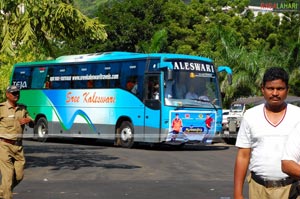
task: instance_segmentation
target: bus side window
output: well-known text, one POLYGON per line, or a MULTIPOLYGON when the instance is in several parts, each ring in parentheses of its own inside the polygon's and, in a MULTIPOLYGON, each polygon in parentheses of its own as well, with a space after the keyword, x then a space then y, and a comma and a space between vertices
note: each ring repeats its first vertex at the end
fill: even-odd
POLYGON ((87 88, 94 88, 94 81, 92 80, 88 80, 87 83, 87 88))
POLYGON ((72 88, 93 88, 92 80, 88 80, 83 77, 85 77, 89 75, 91 75, 91 65, 87 64, 81 64, 79 65, 74 65, 73 67, 73 71, 76 73, 73 73, 72 80, 72 88))
POLYGON ((151 77, 147 77, 145 81, 146 84, 145 85, 146 90, 145 91, 145 96, 147 100, 159 100, 159 82, 158 77, 149 76, 151 77))
POLYGON ((31 68, 29 67, 21 67, 19 68, 15 68, 15 70, 12 79, 12 84, 16 85, 21 88, 30 88, 32 79, 31 80, 32 75, 31 68))
POLYGON ((49 80, 49 76, 47 76, 44 84, 44 88, 49 88, 47 89, 52 88, 50 78, 49 80))
POLYGON ((37 67, 35 68, 34 68, 32 77, 31 88, 44 88, 45 86, 46 79, 48 68, 46 67, 37 67))
POLYGON ((145 89, 146 87, 144 94, 145 98, 144 102, 146 106, 150 108, 155 110, 159 110, 161 105, 161 103, 159 99, 160 95, 159 90, 159 84, 158 77, 154 76, 147 76, 145 80, 145 89))
POLYGON ((131 92, 136 95, 138 95, 139 94, 138 89, 139 88, 138 81, 137 79, 139 79, 135 76, 131 77, 130 77, 126 84, 126 90, 130 91, 131 92))
POLYGON ((132 78, 129 78, 126 83, 126 90, 131 91, 134 86, 134 83, 132 78))
POLYGON ((53 68, 53 80, 51 84, 53 89, 60 89, 71 88, 72 74, 72 66, 67 66, 69 67, 63 66, 58 66, 53 68))
POLYGON ((152 99, 159 100, 159 83, 158 82, 154 82, 153 84, 152 93, 152 97, 151 95, 152 99))

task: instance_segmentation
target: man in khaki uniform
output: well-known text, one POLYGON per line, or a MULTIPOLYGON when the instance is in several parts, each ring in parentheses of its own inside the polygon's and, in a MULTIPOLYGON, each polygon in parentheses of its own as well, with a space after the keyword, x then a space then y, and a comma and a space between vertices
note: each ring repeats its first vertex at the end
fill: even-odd
POLYGON ((0 168, 2 177, 2 181, 0 189, 0 198, 8 199, 12 199, 12 191, 15 186, 20 183, 23 178, 24 174, 24 170, 25 160, 22 143, 22 136, 24 127, 26 124, 33 125, 33 121, 26 110, 26 106, 17 103, 20 97, 20 92, 19 88, 13 85, 8 87, 6 91, 6 96, 7 100, 0 104, 0 168))

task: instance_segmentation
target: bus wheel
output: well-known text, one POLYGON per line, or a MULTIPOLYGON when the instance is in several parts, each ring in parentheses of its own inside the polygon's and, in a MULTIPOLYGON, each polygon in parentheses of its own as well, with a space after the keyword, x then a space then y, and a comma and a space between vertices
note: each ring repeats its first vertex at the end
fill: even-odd
POLYGON ((34 130, 34 135, 37 140, 41 142, 45 142, 47 140, 48 136, 48 124, 47 120, 43 117, 41 117, 41 119, 40 117, 35 125, 34 130))
POLYGON ((134 142, 134 134, 133 127, 131 123, 127 121, 123 121, 120 127, 120 145, 125 148, 131 148, 133 146, 134 142))

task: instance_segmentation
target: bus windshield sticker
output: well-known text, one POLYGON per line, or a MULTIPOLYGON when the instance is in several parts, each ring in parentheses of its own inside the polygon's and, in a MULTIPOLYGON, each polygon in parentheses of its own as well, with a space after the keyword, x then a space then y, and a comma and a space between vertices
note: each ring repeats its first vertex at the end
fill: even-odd
POLYGON ((211 73, 199 73, 194 76, 196 77, 202 77, 211 78, 215 78, 215 75, 211 73))
POLYGON ((216 111, 170 111, 170 122, 169 131, 166 142, 184 142, 195 141, 205 143, 210 143, 216 129, 216 111))

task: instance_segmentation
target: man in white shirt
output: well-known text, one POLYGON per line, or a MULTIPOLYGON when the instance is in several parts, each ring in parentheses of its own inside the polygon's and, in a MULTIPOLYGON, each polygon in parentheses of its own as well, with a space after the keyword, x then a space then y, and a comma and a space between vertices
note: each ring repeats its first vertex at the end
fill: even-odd
POLYGON ((281 199, 288 198, 291 185, 295 180, 281 171, 281 159, 284 146, 288 136, 293 129, 295 125, 299 122, 299 118, 294 116, 300 116, 300 108, 285 102, 288 92, 288 75, 284 69, 277 67, 273 67, 266 70, 262 81, 261 90, 265 99, 265 103, 254 107, 245 112, 238 134, 236 144, 238 148, 235 165, 234 174, 234 199, 243 199, 243 185, 249 168, 250 174, 248 178, 249 188, 249 199, 281 199))

